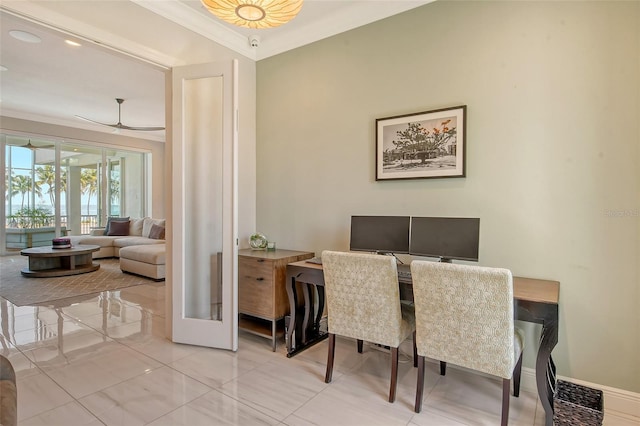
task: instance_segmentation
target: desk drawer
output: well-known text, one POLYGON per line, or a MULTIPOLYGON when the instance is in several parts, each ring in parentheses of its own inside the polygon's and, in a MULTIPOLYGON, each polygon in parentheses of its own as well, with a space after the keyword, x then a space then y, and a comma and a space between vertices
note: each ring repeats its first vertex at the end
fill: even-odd
POLYGON ((269 260, 244 258, 240 257, 239 262, 238 293, 239 297, 238 304, 239 312, 257 316, 269 319, 274 317, 274 301, 273 262, 269 260))
POLYGON ((238 263, 239 273, 239 278, 248 277, 256 278, 273 279, 273 275, 274 261, 267 259, 260 259, 243 257, 241 256, 238 263))

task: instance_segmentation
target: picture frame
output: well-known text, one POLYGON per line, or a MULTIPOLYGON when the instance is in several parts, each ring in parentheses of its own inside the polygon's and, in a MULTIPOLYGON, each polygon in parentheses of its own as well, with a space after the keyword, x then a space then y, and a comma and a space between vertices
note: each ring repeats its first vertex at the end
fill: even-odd
POLYGON ((466 177, 466 105, 383 118, 376 119, 376 181, 387 180, 466 177))

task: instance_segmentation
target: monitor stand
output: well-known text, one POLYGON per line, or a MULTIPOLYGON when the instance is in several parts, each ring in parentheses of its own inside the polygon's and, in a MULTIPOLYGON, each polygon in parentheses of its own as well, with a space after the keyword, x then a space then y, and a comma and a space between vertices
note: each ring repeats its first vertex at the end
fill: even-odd
POLYGON ((452 263, 452 259, 451 258, 441 257, 439 259, 440 264, 441 263, 452 263))

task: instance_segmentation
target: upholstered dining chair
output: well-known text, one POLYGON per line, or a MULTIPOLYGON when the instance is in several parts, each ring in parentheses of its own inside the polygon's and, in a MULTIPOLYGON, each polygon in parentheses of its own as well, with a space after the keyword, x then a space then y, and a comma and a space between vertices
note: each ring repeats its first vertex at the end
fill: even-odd
MULTIPOLYGON (((389 394, 389 402, 395 402, 398 367, 398 348, 403 341, 415 331, 415 318, 412 306, 400 302, 396 260, 393 256, 387 256, 371 254, 324 251, 322 255, 328 323, 329 343, 325 382, 330 383, 332 379, 336 335, 357 339, 357 351, 362 354, 364 341, 391 347, 391 380, 389 394)), ((417 362, 414 338, 414 367, 417 362)))
POLYGON ((440 375, 446 374, 446 362, 502 378, 502 402, 501 425, 508 425, 510 383, 513 376, 514 396, 519 396, 522 360, 523 338, 522 333, 514 327, 513 281, 511 272, 505 269, 423 261, 412 261, 411 266, 416 322, 416 340, 418 356, 418 376, 416 392, 415 412, 421 411, 424 382, 425 356, 440 361, 440 375))

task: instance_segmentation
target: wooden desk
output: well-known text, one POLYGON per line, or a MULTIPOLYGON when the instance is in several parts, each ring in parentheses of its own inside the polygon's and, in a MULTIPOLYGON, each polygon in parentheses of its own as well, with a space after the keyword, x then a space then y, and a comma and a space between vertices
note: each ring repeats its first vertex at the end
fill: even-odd
MULTIPOLYGON (((539 396, 545 412, 547 426, 553 426, 553 397, 555 392, 556 370, 551 354, 558 340, 559 282, 519 277, 513 277, 515 314, 517 320, 542 324, 542 333, 536 359, 536 382, 539 396)), ((321 332, 319 325, 324 306, 324 279, 322 265, 312 264, 304 261, 287 264, 286 288, 290 303, 290 312, 295 312, 298 301, 295 282, 303 284, 305 308, 302 318, 292 315, 287 332, 287 356, 291 357, 327 337, 327 332, 321 332), (296 322, 303 320, 301 333, 297 333, 295 342, 292 341, 293 333, 296 328, 296 322), (314 288, 317 292, 317 304, 318 312, 315 318, 310 322, 315 301, 314 288)), ((412 299, 411 280, 399 277, 401 299, 412 299)), ((406 270, 409 265, 403 265, 406 270)))
POLYGON ((277 322, 283 319, 289 312, 289 305, 285 288, 286 265, 290 262, 296 262, 314 257, 314 253, 279 249, 274 251, 246 250, 238 250, 238 299, 239 327, 249 332, 272 340, 272 350, 276 352, 277 330, 277 322))

